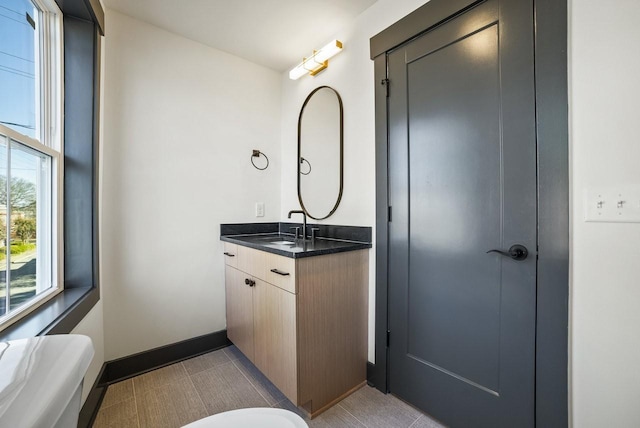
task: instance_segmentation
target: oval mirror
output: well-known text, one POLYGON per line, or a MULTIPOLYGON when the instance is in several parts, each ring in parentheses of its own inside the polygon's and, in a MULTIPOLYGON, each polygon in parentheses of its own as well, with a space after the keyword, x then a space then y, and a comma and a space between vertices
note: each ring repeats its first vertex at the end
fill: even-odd
POLYGON ((326 219, 335 212, 342 198, 343 186, 343 107, 340 95, 332 87, 322 86, 313 90, 305 100, 301 109, 298 122, 298 176, 297 180, 299 204, 308 217, 318 220, 326 219))

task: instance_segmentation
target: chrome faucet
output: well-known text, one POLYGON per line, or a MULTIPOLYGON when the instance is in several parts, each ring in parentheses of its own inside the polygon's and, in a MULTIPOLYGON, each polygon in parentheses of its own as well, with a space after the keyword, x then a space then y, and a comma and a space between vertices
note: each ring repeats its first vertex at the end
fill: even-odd
POLYGON ((306 214, 304 211, 300 210, 290 210, 288 214, 288 218, 291 219, 291 215, 295 213, 298 214, 302 214, 303 216, 302 238, 303 242, 306 238, 307 218, 306 214))

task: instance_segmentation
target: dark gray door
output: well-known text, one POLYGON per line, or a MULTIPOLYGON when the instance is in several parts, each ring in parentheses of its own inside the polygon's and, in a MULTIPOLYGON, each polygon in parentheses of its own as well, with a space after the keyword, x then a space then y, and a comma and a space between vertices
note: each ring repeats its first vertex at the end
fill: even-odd
POLYGON ((393 213, 389 228, 389 318, 390 340, 389 390, 452 427, 534 427, 536 264, 536 156, 533 57, 533 2, 514 0, 487 0, 388 54, 389 92, 389 196, 393 213), (519 260, 487 250, 497 249, 507 252, 516 243, 529 249, 528 258, 519 260))

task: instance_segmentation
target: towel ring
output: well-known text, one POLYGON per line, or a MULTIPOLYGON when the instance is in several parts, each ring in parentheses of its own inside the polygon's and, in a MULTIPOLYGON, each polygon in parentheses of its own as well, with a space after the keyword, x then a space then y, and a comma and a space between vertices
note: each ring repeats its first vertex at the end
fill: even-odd
POLYGON ((312 169, 310 164, 308 160, 303 157, 301 157, 300 160, 300 164, 303 164, 303 162, 306 162, 309 168, 309 169, 306 173, 301 171, 300 170, 300 174, 305 175, 309 175, 312 169))
POLYGON ((254 167, 259 170, 265 170, 268 168, 269 164, 269 160, 265 153, 260 152, 262 151, 256 150, 254 149, 251 156, 251 162, 254 167), (266 160, 266 165, 262 168, 258 167, 254 162, 254 158, 256 157, 260 157, 260 155, 264 156, 266 160))

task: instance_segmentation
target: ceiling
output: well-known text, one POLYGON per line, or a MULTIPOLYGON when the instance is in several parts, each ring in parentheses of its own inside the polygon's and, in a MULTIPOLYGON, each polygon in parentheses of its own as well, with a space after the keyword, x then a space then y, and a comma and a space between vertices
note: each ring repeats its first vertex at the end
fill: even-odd
POLYGON ((293 67, 313 50, 323 46, 335 37, 336 33, 377 0, 169 0, 103 0, 105 6, 185 37, 278 71, 284 71, 293 67))

